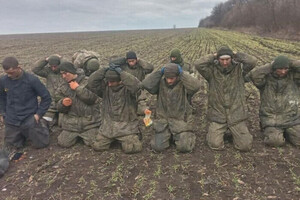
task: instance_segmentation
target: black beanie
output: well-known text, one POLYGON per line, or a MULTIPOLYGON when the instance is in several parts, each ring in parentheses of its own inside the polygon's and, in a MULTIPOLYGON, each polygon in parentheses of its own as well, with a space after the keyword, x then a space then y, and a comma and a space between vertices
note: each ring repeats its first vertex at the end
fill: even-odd
POLYGON ((137 59, 136 53, 132 51, 130 51, 126 53, 126 59, 137 59))
POLYGON ((285 56, 281 55, 279 56, 278 56, 275 58, 273 63, 272 64, 272 68, 273 70, 285 68, 289 68, 289 58, 285 56))
POLYGON ((62 62, 59 66, 60 71, 68 72, 72 74, 77 74, 76 71, 76 69, 74 65, 70 62, 69 62, 65 61, 67 62, 62 62))
POLYGON ((118 82, 121 81, 120 76, 116 71, 112 70, 108 70, 105 74, 105 77, 106 81, 114 81, 118 82))
POLYGON ((5 70, 7 70, 11 68, 15 68, 19 66, 18 60, 14 57, 7 57, 3 60, 2 65, 5 70))
POLYGON ((231 56, 232 59, 233 55, 233 51, 227 46, 223 46, 219 48, 217 52, 217 58, 221 57, 219 56, 227 55, 231 56))
POLYGON ((48 58, 48 62, 50 66, 59 66, 60 62, 60 58, 58 56, 54 55, 53 55, 48 58))

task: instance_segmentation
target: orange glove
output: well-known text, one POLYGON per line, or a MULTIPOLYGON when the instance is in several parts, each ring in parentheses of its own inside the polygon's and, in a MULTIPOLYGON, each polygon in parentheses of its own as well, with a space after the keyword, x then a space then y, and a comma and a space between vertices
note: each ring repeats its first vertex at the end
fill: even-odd
POLYGON ((66 106, 71 106, 72 104, 72 99, 67 97, 68 98, 64 98, 62 102, 63 105, 66 106))
POLYGON ((74 90, 78 87, 79 87, 79 85, 76 81, 72 81, 70 82, 69 83, 70 87, 73 91, 74 90))

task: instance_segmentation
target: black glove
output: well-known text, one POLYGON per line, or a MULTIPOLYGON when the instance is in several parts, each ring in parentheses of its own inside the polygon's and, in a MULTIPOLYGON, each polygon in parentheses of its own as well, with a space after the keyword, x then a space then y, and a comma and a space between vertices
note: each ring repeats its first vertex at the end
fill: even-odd
POLYGON ((111 69, 115 69, 116 67, 120 67, 120 65, 116 64, 111 62, 110 64, 109 62, 109 68, 111 69))
POLYGON ((116 67, 114 70, 119 74, 123 71, 122 70, 120 67, 116 67))

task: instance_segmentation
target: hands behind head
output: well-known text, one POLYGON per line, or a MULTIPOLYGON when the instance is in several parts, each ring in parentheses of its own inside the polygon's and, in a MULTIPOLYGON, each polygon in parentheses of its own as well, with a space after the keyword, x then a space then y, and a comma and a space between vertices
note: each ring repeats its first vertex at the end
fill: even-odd
POLYGON ((165 67, 164 65, 161 69, 161 74, 163 75, 165 71, 165 67))
MULTIPOLYGON (((181 66, 178 64, 177 65, 178 69, 178 73, 179 75, 182 74, 183 71, 181 66)), ((161 69, 161 74, 164 75, 165 71, 165 67, 164 65, 161 69)))
POLYGON ((181 66, 179 64, 177 65, 178 67, 179 75, 182 74, 183 71, 181 66))
POLYGON ((109 70, 116 71, 119 75, 122 71, 122 68, 121 70, 120 65, 117 65, 113 63, 109 63, 109 69, 108 67, 106 71, 109 70))

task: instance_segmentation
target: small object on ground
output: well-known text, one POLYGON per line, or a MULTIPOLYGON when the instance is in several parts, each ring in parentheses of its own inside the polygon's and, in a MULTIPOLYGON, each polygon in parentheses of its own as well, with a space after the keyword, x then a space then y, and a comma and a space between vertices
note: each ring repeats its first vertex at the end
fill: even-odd
POLYGON ((145 112, 145 116, 143 120, 146 127, 150 126, 150 124, 151 126, 153 122, 152 121, 150 117, 151 117, 151 112, 152 114, 151 110, 147 109, 145 109, 144 114, 145 112))
POLYGON ((24 159, 25 157, 25 153, 21 152, 16 152, 13 156, 11 160, 17 162, 24 159))

